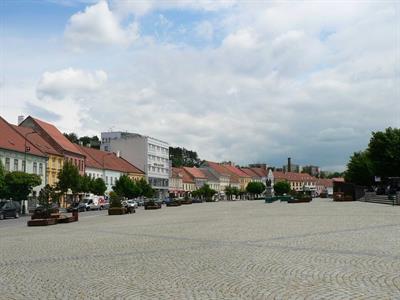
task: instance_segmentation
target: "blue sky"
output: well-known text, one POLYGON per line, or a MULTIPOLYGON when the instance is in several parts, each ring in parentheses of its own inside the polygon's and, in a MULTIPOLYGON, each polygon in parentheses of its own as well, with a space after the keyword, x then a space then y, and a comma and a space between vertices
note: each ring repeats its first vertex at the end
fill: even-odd
POLYGON ((172 144, 196 150, 201 158, 220 161, 231 160, 240 164, 263 162, 279 166, 291 155, 295 163, 319 165, 328 170, 343 170, 350 154, 366 147, 371 132, 390 126, 400 126, 400 48, 400 5, 397 1, 375 2, 301 2, 190 1, 64 1, 2 1, 0 5, 0 115, 14 123, 19 114, 32 115, 54 123, 63 131, 83 134, 97 134, 110 128, 138 132, 164 139, 172 144))

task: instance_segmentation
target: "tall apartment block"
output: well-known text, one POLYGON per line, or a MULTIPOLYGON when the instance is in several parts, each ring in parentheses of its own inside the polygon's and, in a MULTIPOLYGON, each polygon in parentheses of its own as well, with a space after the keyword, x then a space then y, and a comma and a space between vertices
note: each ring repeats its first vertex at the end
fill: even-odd
POLYGON ((134 133, 122 132, 101 132, 101 150, 117 153, 122 157, 145 172, 149 184, 156 190, 157 196, 160 199, 168 196, 169 176, 170 172, 169 149, 169 145, 168 143, 155 138, 134 133))

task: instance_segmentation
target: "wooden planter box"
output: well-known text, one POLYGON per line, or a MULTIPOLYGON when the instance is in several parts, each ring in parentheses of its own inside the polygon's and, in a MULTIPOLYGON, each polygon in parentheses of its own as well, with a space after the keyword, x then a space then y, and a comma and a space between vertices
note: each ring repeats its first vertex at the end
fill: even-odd
POLYGON ((64 215, 60 216, 57 220, 57 222, 58 224, 63 223, 69 223, 77 221, 75 217, 73 216, 67 216, 64 215))
POLYGON ((165 205, 168 207, 176 207, 181 205, 181 203, 177 201, 173 201, 169 202, 165 205))
POLYGON ((56 219, 52 218, 48 218, 46 219, 37 219, 29 220, 27 223, 28 226, 43 226, 54 225, 58 222, 56 222, 56 219))
POLYGON ((181 204, 183 205, 192 204, 192 200, 188 199, 189 200, 181 200, 181 204))
POLYGON ((156 204, 157 205, 149 205, 145 206, 145 210, 148 210, 161 209, 161 206, 156 204))
POLYGON ((126 209, 125 207, 117 208, 119 207, 115 207, 113 208, 109 208, 108 211, 108 215, 121 215, 126 214, 126 209))

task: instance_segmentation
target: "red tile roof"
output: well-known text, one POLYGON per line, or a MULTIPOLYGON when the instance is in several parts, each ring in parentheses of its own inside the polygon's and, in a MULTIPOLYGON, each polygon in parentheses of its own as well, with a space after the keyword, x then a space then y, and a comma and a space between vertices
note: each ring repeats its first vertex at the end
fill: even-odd
POLYGON ((56 143, 64 150, 70 152, 77 154, 83 155, 80 151, 76 145, 71 142, 53 125, 38 119, 30 117, 33 121, 47 133, 54 141, 56 143))
POLYGON ((184 170, 191 176, 196 179, 207 179, 206 175, 198 168, 194 167, 183 167, 184 170))
POLYGON ((185 171, 184 168, 175 168, 178 169, 179 174, 182 176, 182 181, 185 183, 194 183, 194 181, 188 172, 185 171))
POLYGON ((292 181, 314 181, 318 180, 314 177, 306 173, 285 172, 276 171, 273 172, 274 178, 275 180, 279 179, 283 180, 292 181))
POLYGON ((34 146, 30 141, 25 139, 21 133, 14 129, 15 128, 0 116, 0 148, 18 152, 25 153, 25 142, 26 140, 26 145, 29 150, 28 154, 40 156, 45 157, 46 155, 41 150, 34 146))
POLYGON ((96 168, 103 169, 104 165, 104 169, 118 171, 128 173, 133 173, 144 174, 144 172, 138 168, 121 157, 119 157, 114 153, 103 151, 97 149, 80 146, 75 144, 78 149, 87 156, 86 162, 86 166, 96 168))
POLYGON ((222 175, 229 176, 230 174, 226 168, 218 163, 213 162, 209 161, 205 161, 206 165, 208 166, 218 173, 222 175))
POLYGON ((318 185, 326 187, 333 187, 333 180, 331 179, 317 179, 316 185, 318 185))
POLYGON ((13 128, 21 134, 36 147, 44 153, 53 155, 62 156, 64 156, 59 152, 53 147, 41 136, 31 128, 13 125, 11 125, 13 128))
POLYGON ((337 178, 333 178, 331 179, 335 182, 345 182, 345 179, 341 177, 335 177, 337 178))
POLYGON ((261 176, 257 174, 254 170, 251 169, 253 168, 241 168, 241 170, 247 174, 249 176, 254 179, 261 179, 261 176))
POLYGON ((241 177, 249 178, 250 176, 244 172, 240 169, 234 166, 230 165, 223 165, 231 174, 241 177))
POLYGON ((172 177, 174 178, 178 178, 182 179, 183 177, 182 173, 181 175, 181 170, 180 168, 172 167, 172 177))
POLYGON ((254 172, 259 176, 262 177, 267 177, 268 175, 268 170, 263 168, 259 168, 253 167, 255 168, 249 168, 254 172))

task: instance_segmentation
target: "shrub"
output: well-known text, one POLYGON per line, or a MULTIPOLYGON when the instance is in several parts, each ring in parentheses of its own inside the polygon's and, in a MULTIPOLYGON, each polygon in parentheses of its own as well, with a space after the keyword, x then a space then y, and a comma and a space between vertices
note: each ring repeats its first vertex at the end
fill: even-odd
POLYGON ((121 198, 122 197, 118 196, 115 192, 110 192, 110 208, 120 208, 122 207, 121 198))

